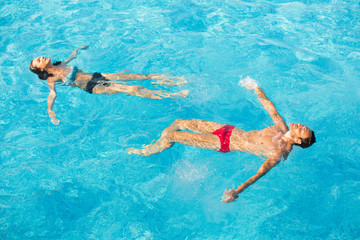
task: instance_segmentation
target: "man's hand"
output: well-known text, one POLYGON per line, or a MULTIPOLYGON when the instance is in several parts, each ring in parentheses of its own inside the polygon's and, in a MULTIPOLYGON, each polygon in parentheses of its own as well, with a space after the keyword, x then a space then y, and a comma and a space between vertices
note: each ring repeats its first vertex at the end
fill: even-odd
POLYGON ((222 202, 228 203, 233 202, 237 197, 238 199, 238 194, 235 189, 231 189, 229 190, 225 190, 222 202))

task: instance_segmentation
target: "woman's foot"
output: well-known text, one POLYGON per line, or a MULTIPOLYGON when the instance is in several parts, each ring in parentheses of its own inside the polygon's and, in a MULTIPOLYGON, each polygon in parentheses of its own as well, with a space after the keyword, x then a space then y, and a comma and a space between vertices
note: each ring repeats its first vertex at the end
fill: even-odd
POLYGON ((159 100, 163 98, 185 98, 187 95, 188 97, 189 90, 183 90, 177 93, 172 93, 167 91, 155 90, 151 90, 144 88, 142 88, 137 91, 133 93, 129 94, 131 95, 135 95, 144 98, 159 100))
POLYGON ((169 77, 163 74, 148 74, 149 79, 155 79, 157 80, 152 82, 153 86, 161 86, 159 85, 168 86, 180 86, 187 83, 187 81, 182 77, 169 77))
POLYGON ((136 154, 140 155, 145 156, 142 150, 142 149, 129 148, 125 150, 129 153, 127 154, 136 154))
POLYGON ((172 96, 176 98, 184 98, 188 96, 189 92, 189 90, 183 90, 177 93, 173 93, 172 96))

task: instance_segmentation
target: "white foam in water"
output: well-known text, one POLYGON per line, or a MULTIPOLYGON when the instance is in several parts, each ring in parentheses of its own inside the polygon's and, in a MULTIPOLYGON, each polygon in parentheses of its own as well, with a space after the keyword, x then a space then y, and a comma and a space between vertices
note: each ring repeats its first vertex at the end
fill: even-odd
POLYGON ((204 179, 207 173, 207 167, 203 165, 197 166, 196 165, 191 163, 187 160, 184 161, 179 163, 178 163, 175 168, 175 173, 182 179, 188 182, 194 182, 201 179, 204 179))
POLYGON ((248 76, 245 78, 240 80, 238 84, 239 85, 240 85, 247 88, 248 89, 254 89, 258 87, 259 87, 259 86, 256 80, 253 79, 248 76))

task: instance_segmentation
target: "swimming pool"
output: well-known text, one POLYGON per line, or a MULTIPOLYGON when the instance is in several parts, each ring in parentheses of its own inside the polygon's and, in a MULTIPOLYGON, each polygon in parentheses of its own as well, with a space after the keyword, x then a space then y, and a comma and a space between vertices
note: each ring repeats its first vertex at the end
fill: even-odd
POLYGON ((0 121, 1 141, 0 152, 0 239, 357 239, 360 235, 360 177, 359 156, 360 44, 359 3, 355 1, 215 1, 211 3, 199 0, 183 1, 10 1, 0 2, 0 73, 0 121), (264 128, 272 123, 254 95, 237 84, 247 75, 258 81, 287 122, 300 122, 315 130, 317 142, 307 150, 294 149, 289 158, 240 195, 235 203, 225 204, 220 202, 224 189, 237 186, 256 172, 263 160, 249 154, 234 152, 225 154, 179 145, 152 157, 128 155, 124 149, 149 143, 177 118, 197 118, 235 125, 247 130, 264 128), (58 126, 50 124, 46 110, 47 85, 29 71, 30 60, 41 55, 60 60, 66 59, 74 48, 84 44, 90 45, 88 50, 82 51, 74 63, 85 72, 115 72, 123 70, 139 73, 162 73, 186 78, 190 84, 170 91, 186 89, 191 91, 188 98, 156 101, 124 95, 96 96, 74 88, 59 87, 55 110, 62 123, 58 126))

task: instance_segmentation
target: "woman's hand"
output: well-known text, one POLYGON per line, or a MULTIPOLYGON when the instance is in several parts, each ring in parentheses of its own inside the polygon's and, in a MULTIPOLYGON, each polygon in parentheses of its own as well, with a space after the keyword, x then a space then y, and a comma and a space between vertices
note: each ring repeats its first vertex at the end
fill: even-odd
POLYGON ((56 115, 54 111, 50 110, 48 112, 50 119, 51 117, 51 122, 56 125, 59 125, 60 121, 60 120, 56 118, 56 115))
POLYGON ((76 58, 78 54, 78 52, 80 49, 83 50, 87 49, 90 46, 86 45, 83 45, 77 48, 72 52, 67 60, 63 61, 63 63, 67 64, 74 59, 76 59, 76 58))
POLYGON ((231 189, 229 190, 225 190, 222 202, 228 203, 233 202, 237 197, 238 199, 238 194, 235 189, 231 189))
POLYGON ((51 122, 56 125, 59 125, 60 121, 59 119, 55 118, 51 118, 51 122))
POLYGON ((86 45, 81 45, 83 46, 78 47, 78 49, 84 49, 84 50, 88 48, 90 46, 86 45))

